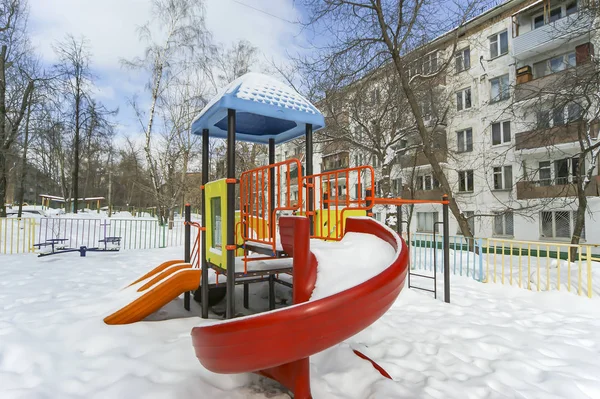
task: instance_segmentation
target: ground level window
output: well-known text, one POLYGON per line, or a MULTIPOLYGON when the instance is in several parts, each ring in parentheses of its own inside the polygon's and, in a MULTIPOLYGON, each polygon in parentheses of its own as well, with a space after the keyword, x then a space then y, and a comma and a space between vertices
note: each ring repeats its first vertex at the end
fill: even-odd
POLYGON ((417 212, 417 232, 433 232, 435 224, 438 222, 438 212, 417 212))
POLYGON ((514 227, 513 212, 498 212, 494 217, 494 236, 514 236, 514 227))
MULTIPOLYGON (((574 229, 577 212, 573 211, 544 211, 540 213, 540 236, 546 238, 570 238, 574 229)), ((585 224, 582 233, 580 238, 585 238, 585 224)))

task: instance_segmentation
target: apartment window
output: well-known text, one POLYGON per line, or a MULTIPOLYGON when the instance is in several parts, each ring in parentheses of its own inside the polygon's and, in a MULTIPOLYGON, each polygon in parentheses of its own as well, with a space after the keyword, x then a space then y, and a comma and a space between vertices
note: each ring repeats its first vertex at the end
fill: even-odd
POLYGON ((461 153, 464 152, 469 152, 473 151, 473 144, 472 129, 468 128, 457 132, 457 152, 461 153))
POLYGON ((576 55, 575 51, 573 51, 568 53, 553 57, 533 64, 533 72, 535 78, 539 78, 545 76, 571 68, 576 67, 576 55))
POLYGON ((431 119, 432 115, 432 105, 430 99, 425 99, 419 103, 421 114, 424 120, 427 121, 431 119))
POLYGON ((566 108, 568 121, 571 122, 577 121, 581 119, 583 115, 583 109, 581 105, 577 103, 569 103, 566 108))
POLYGON ((416 190, 424 190, 429 191, 435 189, 439 187, 439 182, 437 181, 433 175, 429 174, 430 175, 417 176, 416 179, 416 190))
POLYGON ((554 22, 566 16, 572 15, 577 12, 577 1, 573 1, 554 8, 550 10, 549 17, 547 21, 546 20, 543 13, 533 17, 533 29, 537 29, 545 25, 545 24, 554 22))
POLYGON ((490 55, 491 58, 495 58, 508 53, 508 36, 507 31, 503 31, 490 37, 489 39, 490 55))
POLYGON ((433 232, 435 225, 438 221, 438 212, 417 212, 417 231, 422 232, 433 232))
POLYGON ((438 65, 437 61, 438 59, 437 55, 438 51, 434 51, 416 60, 410 64, 409 71, 411 77, 416 75, 425 74, 430 74, 435 73, 438 69, 438 65))
POLYGON ((511 142, 511 136, 510 121, 506 121, 502 122, 492 123, 492 145, 498 145, 511 142))
POLYGON ((473 170, 467 170, 465 171, 460 171, 458 172, 459 182, 459 192, 470 192, 474 191, 474 177, 473 170))
POLYGON ((544 21, 544 15, 542 14, 534 17, 533 22, 533 29, 536 29, 541 27, 544 26, 545 22, 544 21))
POLYGON ((471 90, 470 88, 466 88, 456 93, 457 105, 457 110, 460 111, 464 109, 468 109, 471 108, 471 90))
POLYGON ((491 88, 491 97, 490 101, 493 102, 504 100, 510 98, 509 83, 509 75, 507 74, 490 80, 491 88))
POLYGON ((438 68, 437 63, 437 51, 428 54, 424 56, 422 61, 423 65, 423 73, 426 74, 430 74, 436 72, 438 68))
POLYGON ((547 186, 551 185, 551 162, 549 161, 542 161, 537 165, 539 166, 538 170, 539 184, 541 186, 547 186))
POLYGON ((553 161, 543 161, 539 162, 538 177, 539 175, 538 186, 563 185, 577 182, 579 176, 585 175, 585 164, 579 165, 579 157, 574 157, 572 158, 566 158, 553 161))
POLYGON ((455 56, 455 63, 456 73, 461 72, 470 68, 470 48, 468 47, 457 52, 455 56))
MULTIPOLYGON (((471 233, 475 234, 475 224, 474 211, 463 211, 462 214, 467 218, 467 222, 469 226, 471 233)), ((457 226, 457 234, 461 235, 463 234, 461 228, 460 230, 460 226, 457 226)))
POLYGON ((537 129, 545 129, 563 125, 567 122, 575 122, 579 120, 583 117, 583 107, 577 103, 573 102, 563 106, 558 106, 551 109, 536 111, 537 125, 537 129))
POLYGON ((509 211, 501 213, 499 211, 494 217, 494 236, 514 236, 514 227, 513 212, 509 211))
POLYGON ((375 167, 379 167, 380 165, 378 157, 375 155, 373 155, 372 158, 372 166, 375 167))
POLYGON ((493 167, 493 176, 494 190, 508 190, 512 189, 513 183, 512 166, 507 166, 493 167))
POLYGON ((396 179, 392 179, 392 189, 393 195, 398 196, 401 194, 402 188, 402 178, 394 178, 396 179))
MULTIPOLYGON (((576 211, 544 211, 540 213, 540 236, 546 238, 570 238, 573 231, 576 217, 576 211)), ((580 237, 585 238, 585 225, 580 237)))

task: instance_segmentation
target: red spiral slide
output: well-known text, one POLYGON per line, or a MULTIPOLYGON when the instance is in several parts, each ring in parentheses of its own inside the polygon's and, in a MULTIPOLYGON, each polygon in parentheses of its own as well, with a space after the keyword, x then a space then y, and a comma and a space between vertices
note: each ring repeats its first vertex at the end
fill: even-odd
POLYGON ((310 398, 309 356, 324 350, 356 334, 373 323, 388 310, 401 292, 408 269, 408 253, 405 242, 393 232, 370 218, 348 218, 344 231, 372 234, 389 243, 397 252, 391 265, 378 275, 352 288, 318 300, 308 301, 315 286, 317 267, 316 257, 310 252, 309 227, 308 219, 303 217, 282 217, 279 222, 283 248, 293 256, 294 278, 293 293, 294 305, 287 308, 201 327, 194 328, 191 333, 196 355, 204 367, 216 373, 233 373, 254 372, 278 381, 294 392, 294 398, 310 398))

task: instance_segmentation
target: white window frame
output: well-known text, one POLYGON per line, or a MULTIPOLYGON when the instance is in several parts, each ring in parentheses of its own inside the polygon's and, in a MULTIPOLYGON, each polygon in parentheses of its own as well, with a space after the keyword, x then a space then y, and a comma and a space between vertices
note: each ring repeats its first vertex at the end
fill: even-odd
POLYGON ((472 96, 472 92, 470 87, 462 89, 456 92, 457 106, 457 111, 461 111, 469 109, 472 107, 473 100, 472 96), (467 91, 469 100, 468 105, 467 102, 467 91))
MULTIPOLYGON (((537 182, 539 186, 548 186, 570 184, 576 183, 579 178, 574 172, 574 166, 573 164, 574 160, 579 160, 578 155, 573 157, 570 157, 552 160, 539 161, 538 164, 537 175, 538 179, 537 182), (567 160, 567 169, 568 173, 567 176, 557 177, 557 162, 563 161, 567 160), (549 170, 550 177, 542 179, 541 177, 542 163, 549 163, 549 166, 544 165, 543 169, 549 170), (567 179, 564 183, 558 184, 558 178, 567 179)), ((585 162, 582 168, 578 166, 580 176, 585 176, 586 170, 585 162)))
POLYGON ((417 220, 417 227, 415 231, 425 233, 433 233, 434 229, 436 228, 436 224, 439 220, 439 212, 436 211, 432 212, 416 212, 417 220), (431 219, 431 226, 422 226, 429 223, 428 217, 432 218, 431 219), (422 218, 426 219, 423 222, 422 218))
POLYGON ((458 192, 463 193, 470 193, 474 192, 474 171, 472 170, 460 170, 462 171, 458 171, 458 177, 459 183, 458 188, 458 192), (469 181, 468 177, 470 173, 472 177, 471 181, 472 185, 472 186, 470 190, 469 189, 469 181), (465 191, 460 189, 461 185, 461 180, 464 184, 465 191))
POLYGON ((509 99, 510 97, 510 78, 509 74, 504 74, 491 79, 490 80, 490 103, 494 103, 509 99), (493 98, 493 91, 494 81, 498 81, 498 93, 497 98, 493 98), (506 78, 506 87, 504 87, 503 78, 506 78))
POLYGON ((427 191, 431 191, 439 188, 439 183, 432 174, 426 174, 422 175, 416 176, 415 181, 415 190, 427 191))
POLYGON ((511 143, 512 139, 512 131, 510 123, 510 119, 506 121, 503 121, 492 123, 491 128, 491 140, 492 146, 499 146, 511 143), (494 125, 499 125, 500 131, 500 143, 494 143, 494 125), (506 132, 505 126, 508 126, 508 132, 506 132), (505 136, 508 135, 508 137, 505 136))
POLYGON ((468 46, 456 52, 455 57, 455 72, 458 73, 465 71, 469 69, 470 69, 470 47, 468 46), (466 57, 465 53, 469 53, 466 57))
POLYGON ((508 33, 507 29, 497 33, 489 37, 488 38, 489 47, 490 55, 490 59, 494 59, 502 56, 508 54, 509 45, 508 40, 508 33), (506 40, 507 44, 505 52, 501 52, 501 35, 506 34, 506 40), (492 46, 494 45, 496 49, 496 55, 493 55, 492 46))
POLYGON ((511 211, 500 211, 498 212, 494 212, 495 216, 494 215, 493 228, 493 237, 514 237, 514 213, 511 211), (509 219, 511 220, 512 228, 512 232, 507 231, 507 220, 509 219), (500 225, 500 229, 497 229, 498 225, 500 225), (501 233, 498 233, 498 230, 501 230, 501 233))
POLYGON ((466 128, 456 132, 457 138, 457 153, 473 152, 473 135, 472 128, 466 128), (470 131, 470 144, 468 140, 469 135, 470 131), (461 148, 461 142, 462 144, 462 151, 461 148))
POLYGON ((512 190, 513 184, 513 174, 512 165, 505 165, 501 166, 496 166, 492 168, 492 183, 494 191, 505 191, 512 190), (496 176, 501 177, 499 181, 501 184, 500 188, 495 185, 497 181, 496 176), (506 173, 509 169, 511 173, 506 173))

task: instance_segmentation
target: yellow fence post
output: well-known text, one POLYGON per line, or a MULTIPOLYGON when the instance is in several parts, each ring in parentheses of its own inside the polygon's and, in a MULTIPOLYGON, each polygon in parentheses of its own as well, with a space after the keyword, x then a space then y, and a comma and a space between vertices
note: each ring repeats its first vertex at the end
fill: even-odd
POLYGON ((591 246, 587 246, 587 251, 586 249, 587 257, 587 267, 588 287, 588 297, 591 298, 592 296, 592 270, 591 265, 592 267, 592 261, 591 246))

